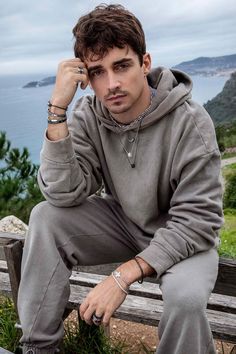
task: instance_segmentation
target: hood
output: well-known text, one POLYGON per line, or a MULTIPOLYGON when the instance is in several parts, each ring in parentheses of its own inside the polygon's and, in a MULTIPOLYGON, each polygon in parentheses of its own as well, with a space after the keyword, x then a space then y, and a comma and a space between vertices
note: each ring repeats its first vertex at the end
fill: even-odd
MULTIPOLYGON (((159 67, 155 69, 152 69, 148 76, 148 82, 151 87, 157 90, 150 109, 150 113, 143 118, 140 128, 141 129, 151 125, 166 115, 186 101, 187 99, 191 98, 192 82, 189 76, 183 72, 173 69, 167 69, 163 67, 159 67)), ((117 127, 111 119, 110 119, 108 111, 94 95, 92 102, 92 109, 95 115, 105 127, 113 131, 121 133, 121 129, 117 127)), ((123 133, 125 131, 137 129, 139 122, 138 123, 131 126, 132 127, 127 126, 127 129, 122 129, 123 133)))

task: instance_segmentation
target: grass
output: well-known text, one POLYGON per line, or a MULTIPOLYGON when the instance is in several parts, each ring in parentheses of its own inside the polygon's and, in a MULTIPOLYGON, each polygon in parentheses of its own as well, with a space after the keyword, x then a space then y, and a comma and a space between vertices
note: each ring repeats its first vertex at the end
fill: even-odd
POLYGON ((236 157, 236 152, 230 152, 232 153, 227 152, 222 154, 222 159, 227 159, 232 157, 236 157))
POLYGON ((6 349, 15 353, 17 353, 17 349, 21 335, 21 334, 19 330, 15 328, 15 324, 17 321, 17 317, 12 300, 8 298, 2 297, 0 297, 0 347, 2 347, 6 349))
POLYGON ((124 354, 128 354, 127 346, 124 342, 120 342, 112 343, 111 342, 104 332, 103 327, 98 327, 94 325, 90 326, 81 320, 77 320, 80 322, 68 322, 65 326, 65 334, 62 346, 61 347, 62 353, 67 354, 124 354))
POLYGON ((223 177, 226 182, 227 185, 227 179, 232 175, 235 173, 236 173, 236 163, 232 163, 234 164, 226 165, 226 166, 222 168, 222 173, 223 177))
POLYGON ((236 209, 225 209, 224 213, 225 219, 225 223, 222 229, 220 234, 221 238, 221 244, 219 250, 219 252, 220 256, 230 258, 236 259, 236 209))

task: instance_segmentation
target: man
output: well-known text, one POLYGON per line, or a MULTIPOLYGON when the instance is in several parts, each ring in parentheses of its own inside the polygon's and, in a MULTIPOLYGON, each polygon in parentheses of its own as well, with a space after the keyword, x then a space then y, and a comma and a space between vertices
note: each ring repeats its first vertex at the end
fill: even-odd
POLYGON ((46 201, 35 207, 31 214, 29 230, 24 251, 18 306, 23 332, 24 353, 54 353, 63 335, 62 315, 69 296, 69 279, 73 265, 88 265, 115 262, 122 262, 118 269, 92 290, 80 307, 80 315, 88 324, 107 325, 113 313, 126 298, 130 284, 147 276, 155 275, 160 281, 164 302, 164 311, 159 327, 160 342, 157 354, 192 354, 215 353, 211 332, 205 313, 206 304, 216 279, 218 258, 216 247, 218 243, 218 231, 222 223, 220 171, 220 156, 215 137, 213 124, 204 109, 191 100, 191 82, 188 76, 181 72, 162 68, 151 70, 151 57, 146 51, 144 34, 140 23, 135 16, 119 5, 101 5, 79 20, 73 31, 75 38, 75 58, 63 61, 59 66, 56 82, 48 108, 48 126, 43 146, 38 180, 46 201), (74 96, 77 89, 84 88, 89 84, 96 95, 82 97, 75 105, 71 120, 67 122, 66 111, 74 96), (94 194, 104 183, 106 196, 100 198, 94 194))

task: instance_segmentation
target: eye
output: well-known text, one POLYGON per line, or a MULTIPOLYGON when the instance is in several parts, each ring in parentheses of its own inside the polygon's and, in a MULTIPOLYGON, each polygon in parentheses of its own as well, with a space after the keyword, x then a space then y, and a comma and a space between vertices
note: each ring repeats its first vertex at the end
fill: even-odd
POLYGON ((115 67, 115 70, 118 71, 123 71, 127 70, 130 66, 130 64, 128 63, 119 63, 121 64, 117 64, 115 67))
POLYGON ((89 73, 89 75, 90 79, 97 78, 101 76, 104 72, 105 71, 101 69, 97 69, 92 71, 89 73))

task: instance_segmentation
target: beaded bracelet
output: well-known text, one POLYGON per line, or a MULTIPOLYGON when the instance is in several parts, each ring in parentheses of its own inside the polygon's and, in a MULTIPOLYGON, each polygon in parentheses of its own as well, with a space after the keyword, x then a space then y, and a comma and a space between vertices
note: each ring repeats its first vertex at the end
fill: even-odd
POLYGON ((55 105, 53 105, 50 101, 49 99, 48 104, 49 109, 51 107, 59 108, 59 109, 67 111, 68 107, 64 108, 66 107, 62 107, 55 105))
POLYGON ((138 281, 139 284, 142 284, 144 279, 144 273, 142 268, 136 257, 132 258, 134 259, 138 266, 141 272, 141 279, 139 280, 138 281))

